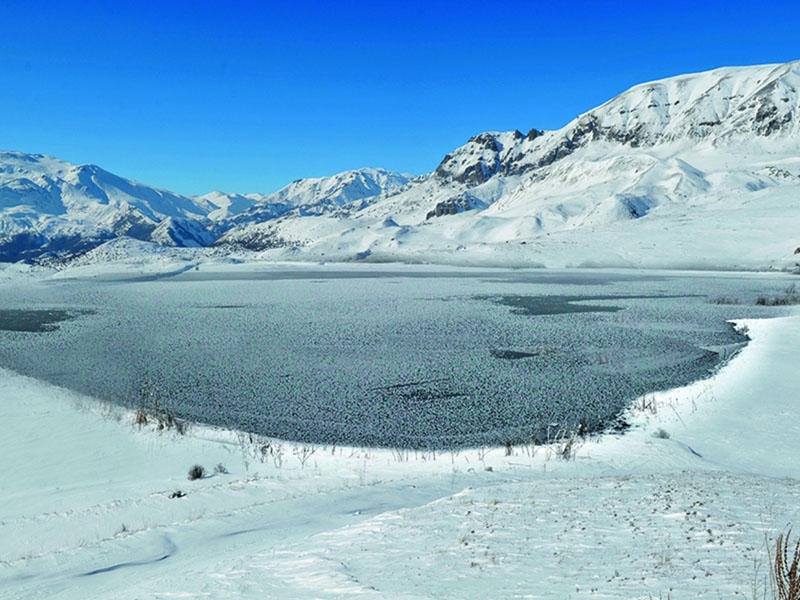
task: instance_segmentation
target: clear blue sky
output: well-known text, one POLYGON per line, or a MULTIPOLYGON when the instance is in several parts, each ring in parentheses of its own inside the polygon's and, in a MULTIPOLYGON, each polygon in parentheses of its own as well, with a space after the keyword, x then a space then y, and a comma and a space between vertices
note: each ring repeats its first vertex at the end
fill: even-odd
POLYGON ((679 1, 588 2, 584 3, 493 1, 311 2, 184 2, 0 1, 0 149, 49 154, 78 164, 93 163, 122 176, 185 194, 198 194, 217 189, 240 192, 271 192, 296 178, 328 175, 369 165, 418 174, 432 171, 445 154, 481 131, 561 127, 575 116, 643 81, 723 66, 784 62, 800 58, 800 10, 795 2, 679 1))

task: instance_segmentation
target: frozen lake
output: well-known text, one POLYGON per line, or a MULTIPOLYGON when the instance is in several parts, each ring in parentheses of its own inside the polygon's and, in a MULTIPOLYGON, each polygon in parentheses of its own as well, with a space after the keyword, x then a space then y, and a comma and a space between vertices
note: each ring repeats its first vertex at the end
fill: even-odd
POLYGON ((786 276, 769 275, 490 270, 482 271, 378 266, 355 269, 328 267, 217 272, 188 272, 171 278, 132 280, 81 280, 4 284, 0 298, 0 366, 110 401, 136 407, 144 394, 154 394, 180 417, 298 441, 337 444, 439 448, 524 442, 583 427, 592 430, 615 426, 620 411, 641 394, 702 379, 745 340, 725 321, 735 318, 776 315, 776 309, 754 306, 758 295, 777 293, 788 285, 786 276))

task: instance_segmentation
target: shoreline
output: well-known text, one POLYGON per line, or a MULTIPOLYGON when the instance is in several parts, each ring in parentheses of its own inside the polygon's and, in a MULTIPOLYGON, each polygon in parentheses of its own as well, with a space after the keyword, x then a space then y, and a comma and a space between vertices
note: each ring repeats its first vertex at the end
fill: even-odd
POLYGON ((105 277, 110 281, 142 277, 168 278, 183 275, 190 277, 196 272, 201 278, 210 273, 226 274, 244 271, 318 270, 323 269, 362 271, 401 270, 461 271, 468 272, 500 270, 550 272, 640 272, 707 275, 712 274, 774 274, 800 275, 800 263, 784 259, 777 265, 747 265, 739 263, 706 263, 695 261, 663 261, 650 264, 625 262, 587 262, 572 264, 545 264, 499 256, 492 261, 478 255, 473 259, 466 258, 451 261, 429 260, 424 257, 388 256, 379 260, 356 260, 344 257, 340 260, 326 260, 324 256, 299 258, 288 255, 265 256, 269 252, 236 254, 222 256, 212 250, 153 246, 157 252, 140 254, 134 251, 128 256, 125 244, 120 242, 120 255, 103 256, 103 260, 92 260, 79 257, 65 264, 0 263, 0 276, 8 274, 8 279, 19 275, 48 279, 96 279, 105 277))
MULTIPOLYGON (((502 453, 507 455, 509 448, 517 452, 523 451, 526 446, 551 449, 549 454, 556 455, 552 448, 563 447, 563 442, 580 437, 580 444, 596 444, 610 438, 624 439, 633 431, 663 420, 652 418, 666 407, 676 415, 688 409, 688 405, 675 400, 691 396, 698 396, 710 388, 722 373, 734 367, 737 360, 746 352, 753 342, 749 328, 754 322, 797 321, 800 325, 800 308, 791 315, 770 317, 761 319, 733 319, 728 322, 735 331, 747 339, 738 350, 721 360, 707 376, 673 388, 654 390, 636 397, 616 416, 619 427, 613 426, 579 435, 577 431, 565 432, 564 437, 552 438, 549 442, 528 444, 524 443, 475 446, 440 447, 404 447, 353 445, 335 442, 316 442, 287 439, 251 431, 176 417, 174 423, 165 425, 159 414, 148 413, 145 423, 138 422, 141 407, 131 407, 98 398, 0 366, 0 380, 4 377, 29 382, 31 388, 54 391, 68 399, 72 409, 103 420, 122 424, 126 423, 138 432, 179 439, 192 437, 221 444, 242 444, 243 438, 251 438, 251 443, 268 442, 296 449, 308 447, 325 451, 331 447, 340 453, 371 455, 380 454, 396 459, 404 455, 403 463, 412 455, 419 457, 454 456, 465 454, 485 455, 502 453)), ((690 412, 696 412, 697 406, 693 404, 690 412)))
POLYGON ((535 435, 541 443, 560 430, 566 437, 584 421, 586 434, 613 427, 624 409, 642 395, 708 378, 730 358, 728 354, 741 340, 724 321, 737 314, 776 314, 770 309, 759 309, 746 294, 741 307, 714 307, 713 292, 751 293, 779 285, 773 276, 765 287, 759 277, 669 278, 669 274, 603 273, 587 280, 572 273, 518 275, 503 269, 492 279, 448 278, 436 281, 412 268, 405 280, 382 279, 375 284, 350 279, 350 271, 335 271, 332 280, 315 277, 328 269, 313 269, 296 282, 296 271, 282 272, 264 284, 248 279, 211 286, 193 280, 94 286, 69 283, 23 288, 10 295, 9 307, 37 300, 41 306, 81 307, 85 315, 95 305, 106 308, 83 322, 64 322, 63 331, 40 336, 11 336, 2 361, 5 366, 103 399, 116 398, 121 406, 139 407, 143 381, 158 382, 157 393, 184 419, 317 444, 347 443, 366 446, 443 449, 526 443, 535 435), (523 307, 535 307, 541 293, 562 302, 585 296, 580 313, 547 316, 521 314, 515 293, 527 293, 523 307), (116 341, 111 359, 93 350, 92 339, 101 343, 111 331, 116 339, 152 340, 165 367, 135 358, 150 350, 143 343, 116 341), (423 359, 408 358, 385 370, 353 367, 413 350, 414 342, 423 359), (352 331, 341 360, 327 361, 337 329, 352 331), (298 314, 292 299, 312 293, 321 300, 302 304, 305 325, 287 327, 286 322, 298 314), (417 326, 442 332, 415 342, 406 334, 417 326), (327 406, 328 423, 318 425, 308 406, 327 406), (425 425, 427 417, 446 411, 454 416, 437 427, 425 425), (409 412, 409 419, 390 426, 393 416, 382 404, 409 412), (392 319, 362 317, 363 313, 382 309, 391 306, 392 319), (243 369, 231 369, 219 356, 244 358, 243 369), (351 340, 382 340, 387 332, 393 342, 374 343, 365 350, 351 340), (184 299, 202 291, 210 301, 186 305, 184 299), (586 284, 609 284, 607 294, 599 295, 586 284), (595 309, 609 313, 596 320, 594 299, 608 300, 595 309), (206 351, 190 351, 205 333, 206 351), (364 409, 365 419, 356 424, 349 416, 364 409), (198 383, 186 397, 184 380, 198 383), (451 356, 436 369, 445 346, 451 356), (254 398, 276 398, 262 408, 254 398), (356 384, 375 374, 375 385, 356 384), (244 349, 234 348, 226 339, 239 340, 244 349), (313 388, 310 396, 302 398, 304 384, 313 388), (282 373, 281 381, 259 373, 282 373), (232 289, 237 294, 234 306, 229 299, 232 289), (59 352, 72 347, 71 358, 59 352), (124 300, 134 292, 136 303, 124 300), (456 297, 464 304, 446 303, 456 297))

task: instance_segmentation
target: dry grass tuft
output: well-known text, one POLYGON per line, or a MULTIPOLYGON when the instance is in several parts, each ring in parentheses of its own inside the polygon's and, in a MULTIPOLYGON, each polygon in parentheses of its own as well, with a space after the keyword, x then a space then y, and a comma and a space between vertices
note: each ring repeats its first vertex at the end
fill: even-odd
POLYGON ((770 565, 770 572, 773 596, 777 600, 800 600, 800 538, 796 542, 793 552, 790 552, 790 544, 791 528, 786 535, 780 534, 777 539, 773 559, 770 565))
POLYGON ((784 290, 783 295, 777 296, 761 296, 757 299, 756 304, 762 306, 788 306, 800 304, 800 291, 798 291, 796 284, 793 284, 784 290))

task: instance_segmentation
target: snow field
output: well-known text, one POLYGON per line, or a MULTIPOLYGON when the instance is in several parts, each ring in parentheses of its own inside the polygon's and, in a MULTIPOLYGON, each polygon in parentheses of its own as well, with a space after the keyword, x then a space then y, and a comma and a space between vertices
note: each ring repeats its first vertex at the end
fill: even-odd
POLYGON ((797 457, 800 438, 788 416, 796 411, 798 382, 794 356, 800 344, 800 316, 746 322, 753 342, 711 380, 643 398, 630 414, 634 427, 628 433, 580 441, 571 462, 557 458, 558 447, 515 448, 509 457, 503 448, 437 453, 321 447, 311 449, 270 440, 284 457, 279 468, 272 456, 261 462, 259 442, 231 432, 194 427, 184 436, 131 425, 132 415, 100 406, 77 395, 4 371, 0 383, 7 431, 0 444, 6 462, 0 520, 0 594, 10 598, 257 598, 480 598, 688 598, 749 597, 767 580, 766 541, 798 520, 800 505, 797 457), (210 469, 220 461, 231 471, 189 483, 187 469, 198 462, 210 469), (179 488, 186 496, 169 498, 179 488))

